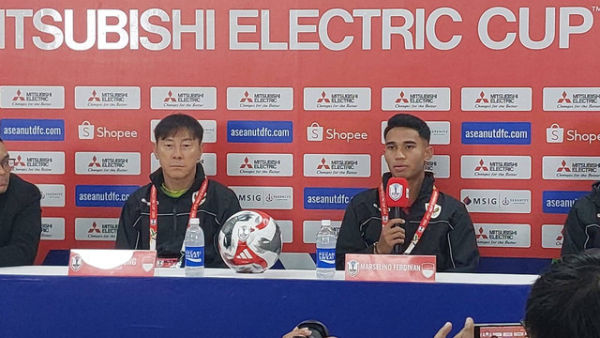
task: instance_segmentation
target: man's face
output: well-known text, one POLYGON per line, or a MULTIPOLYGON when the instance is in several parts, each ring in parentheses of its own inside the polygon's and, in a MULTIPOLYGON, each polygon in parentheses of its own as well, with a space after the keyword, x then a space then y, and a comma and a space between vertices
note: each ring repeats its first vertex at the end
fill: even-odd
POLYGON ((190 132, 186 129, 180 129, 174 136, 170 136, 164 139, 157 140, 155 147, 155 154, 160 163, 165 177, 177 180, 186 178, 195 175, 195 168, 197 163, 200 159, 202 154, 202 146, 199 140, 194 138, 190 132))
POLYGON ((5 193, 8 189, 10 169, 9 160, 9 155, 4 144, 5 143, 0 142, 0 194, 5 193))
POLYGON ((393 177, 402 177, 408 180, 414 179, 423 174, 426 161, 431 159, 433 154, 433 150, 426 140, 420 137, 417 131, 413 129, 404 127, 397 127, 389 130, 385 138, 385 152, 384 156, 390 171, 393 177))

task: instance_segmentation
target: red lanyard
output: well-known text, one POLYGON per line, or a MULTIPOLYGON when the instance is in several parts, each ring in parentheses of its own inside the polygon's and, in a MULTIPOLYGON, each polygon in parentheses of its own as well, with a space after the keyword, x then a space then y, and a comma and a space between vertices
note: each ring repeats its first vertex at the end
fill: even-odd
MULTIPOLYGON (((420 240, 429 223, 431 219, 439 196, 439 192, 437 188, 433 186, 432 194, 425 213, 416 232, 415 233, 411 242, 409 246, 404 253, 407 255, 411 253, 414 248, 420 240)), ((380 208, 381 210, 382 226, 386 226, 389 220, 389 212, 385 198, 385 193, 383 188, 383 184, 380 184, 378 191, 379 191, 380 208)))
MULTIPOLYGON (((151 188, 150 199, 150 250, 156 250, 157 228, 158 209, 157 194, 157 189, 153 184, 151 188)), ((197 193, 196 197, 191 208, 189 218, 196 218, 197 210, 199 206, 201 201, 205 198, 206 193, 208 184, 208 179, 205 178, 200 188, 197 193)), ((188 222, 188 228, 189 226, 189 220, 188 222)))

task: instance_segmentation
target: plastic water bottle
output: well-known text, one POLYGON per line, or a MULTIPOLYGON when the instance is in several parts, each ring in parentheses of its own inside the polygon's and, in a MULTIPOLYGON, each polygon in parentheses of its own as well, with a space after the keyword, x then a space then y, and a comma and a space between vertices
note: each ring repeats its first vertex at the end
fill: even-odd
POLYGON ((316 275, 318 279, 333 279, 335 272, 335 256, 336 238, 335 230, 332 228, 330 220, 322 220, 320 230, 317 235, 316 245, 317 249, 316 256, 317 256, 316 275))
POLYGON ((185 249, 185 277, 202 277, 204 274, 204 234, 202 228, 200 227, 198 218, 192 218, 190 221, 190 225, 186 231, 184 243, 185 249))

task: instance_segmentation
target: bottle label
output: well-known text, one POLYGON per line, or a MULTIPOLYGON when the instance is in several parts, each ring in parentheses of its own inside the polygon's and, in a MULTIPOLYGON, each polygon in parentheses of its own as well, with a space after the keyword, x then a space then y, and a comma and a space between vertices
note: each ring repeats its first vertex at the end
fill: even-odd
POLYGON ((317 257, 317 268, 335 268, 335 248, 326 249, 322 249, 318 248, 316 253, 317 257))
POLYGON ((189 267, 203 267, 204 265, 204 247, 202 246, 198 247, 194 247, 186 246, 185 251, 185 265, 189 267))

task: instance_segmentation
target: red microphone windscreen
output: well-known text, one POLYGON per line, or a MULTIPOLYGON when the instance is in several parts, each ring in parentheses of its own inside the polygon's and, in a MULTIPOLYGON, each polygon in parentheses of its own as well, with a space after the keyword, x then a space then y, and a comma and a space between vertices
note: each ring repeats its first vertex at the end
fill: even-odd
POLYGON ((391 177, 388 181, 386 191, 386 202, 388 207, 408 207, 410 203, 409 200, 409 192, 408 183, 405 178, 395 177, 391 177))

